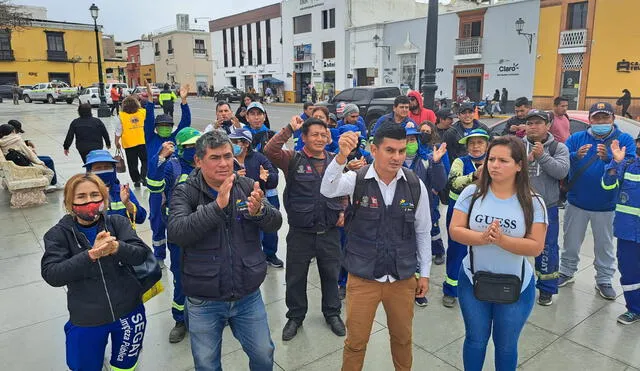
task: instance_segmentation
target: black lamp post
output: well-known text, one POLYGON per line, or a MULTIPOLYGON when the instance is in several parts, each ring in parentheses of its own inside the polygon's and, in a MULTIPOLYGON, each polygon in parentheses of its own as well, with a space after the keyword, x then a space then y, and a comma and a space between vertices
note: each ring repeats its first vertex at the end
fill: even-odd
POLYGON ((522 35, 527 39, 528 43, 529 50, 529 54, 531 54, 532 50, 532 40, 534 35, 533 33, 529 33, 523 32, 523 27, 524 29, 525 22, 522 18, 518 18, 515 23, 515 27, 518 34, 518 35, 522 35))
POLYGON ((94 29, 96 41, 96 45, 98 66, 99 88, 99 92, 100 104, 98 108, 98 117, 111 117, 110 109, 106 102, 106 98, 104 92, 104 83, 103 76, 101 55, 99 38, 98 31, 97 21, 99 10, 99 8, 93 3, 89 9, 92 17, 94 21, 94 29))
POLYGON ((426 40, 425 53, 425 60, 424 79, 421 88, 424 100, 424 106, 430 109, 434 109, 435 103, 435 93, 437 89, 436 80, 436 67, 437 45, 438 17, 438 0, 429 0, 428 7, 426 40))

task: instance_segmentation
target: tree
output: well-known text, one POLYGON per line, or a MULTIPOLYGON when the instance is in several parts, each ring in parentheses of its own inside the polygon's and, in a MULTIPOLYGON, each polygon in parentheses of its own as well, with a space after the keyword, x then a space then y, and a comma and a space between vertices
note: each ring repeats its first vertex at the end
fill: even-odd
POLYGON ((31 13, 25 11, 22 7, 14 5, 8 0, 0 0, 0 29, 5 28, 19 28, 30 24, 31 13))

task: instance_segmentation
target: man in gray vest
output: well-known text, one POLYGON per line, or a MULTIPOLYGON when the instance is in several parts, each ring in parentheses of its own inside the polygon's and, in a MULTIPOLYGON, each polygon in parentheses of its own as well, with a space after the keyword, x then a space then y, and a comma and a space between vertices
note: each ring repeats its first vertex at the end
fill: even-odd
POLYGON ((338 278, 340 267, 340 235, 336 224, 342 225, 344 215, 341 199, 324 197, 320 193, 320 185, 326 168, 335 156, 324 149, 329 142, 330 134, 324 121, 314 118, 309 118, 303 122, 299 116, 294 116, 289 124, 271 139, 265 147, 265 154, 274 165, 283 170, 286 180, 286 186, 283 197, 289 226, 289 231, 286 238, 287 246, 286 268, 285 272, 287 316, 288 320, 283 329, 282 340, 287 341, 293 338, 302 324, 308 310, 307 293, 307 277, 311 259, 317 257, 317 265, 321 282, 322 300, 322 311, 328 325, 337 336, 345 336, 344 323, 340 317, 341 303, 338 294, 338 278), (303 148, 297 151, 283 149, 283 145, 291 138, 292 134, 300 129, 303 148))
POLYGON ((382 301, 387 315, 393 361, 396 369, 410 370, 412 365, 412 325, 415 297, 423 297, 428 290, 431 261, 431 251, 429 194, 421 180, 411 170, 401 167, 406 157, 406 131, 400 124, 383 123, 375 133, 371 150, 375 162, 356 171, 343 172, 349 152, 358 145, 359 139, 357 133, 344 133, 339 140, 339 153, 326 169, 320 191, 326 197, 351 196, 352 201, 346 213, 347 242, 342 263, 349 274, 347 284, 347 337, 345 341, 342 370, 362 370, 367 345, 377 307, 382 301), (415 279, 415 273, 419 266, 420 279, 415 279))
POLYGON ((259 288, 266 276, 267 265, 260 241, 260 231, 275 232, 280 228, 282 221, 281 213, 266 201, 258 182, 233 173, 234 161, 232 144, 225 132, 215 130, 200 136, 195 145, 195 169, 186 180, 174 189, 169 210, 168 239, 182 248, 182 286, 184 292, 193 359, 197 370, 221 370, 221 346, 224 327, 229 324, 248 356, 250 369, 272 370, 274 346, 270 334, 265 307, 259 288))

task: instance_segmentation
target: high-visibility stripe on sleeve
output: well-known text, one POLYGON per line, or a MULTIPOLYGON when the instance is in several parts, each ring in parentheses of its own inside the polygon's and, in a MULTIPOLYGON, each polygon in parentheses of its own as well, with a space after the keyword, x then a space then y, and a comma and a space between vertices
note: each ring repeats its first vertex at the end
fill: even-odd
POLYGON ((113 211, 117 211, 121 210, 126 209, 126 206, 121 202, 111 202, 110 205, 111 210, 113 211))
POLYGON ((625 172, 624 177, 625 180, 628 180, 634 182, 640 182, 640 174, 636 174, 625 172))
POLYGON ((626 205, 617 204, 616 207, 616 212, 620 212, 622 213, 640 217, 640 208, 628 206, 626 205))
POLYGON ((614 184, 610 185, 606 185, 604 181, 604 179, 601 180, 601 185, 604 190, 612 190, 619 186, 618 185, 618 179, 614 184))

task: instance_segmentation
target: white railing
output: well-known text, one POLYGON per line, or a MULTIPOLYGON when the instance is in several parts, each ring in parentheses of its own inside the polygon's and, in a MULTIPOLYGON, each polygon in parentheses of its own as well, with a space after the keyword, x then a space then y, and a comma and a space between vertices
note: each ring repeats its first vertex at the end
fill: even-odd
POLYGON ((456 39, 456 55, 464 55, 479 54, 481 53, 482 37, 472 37, 470 38, 456 39))
POLYGON ((560 34, 560 39, 559 48, 563 48, 584 47, 587 45, 587 29, 578 29, 576 30, 572 30, 562 31, 560 34))

